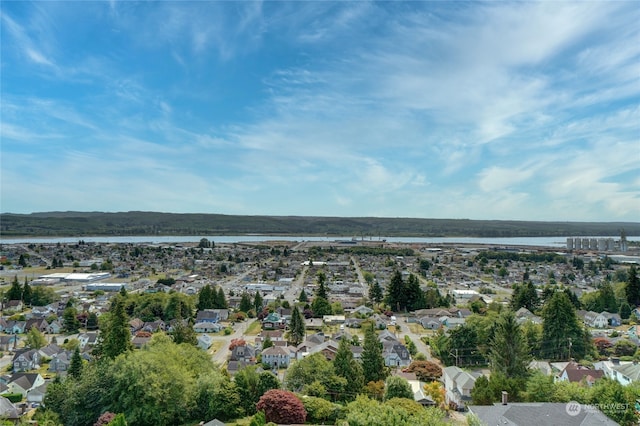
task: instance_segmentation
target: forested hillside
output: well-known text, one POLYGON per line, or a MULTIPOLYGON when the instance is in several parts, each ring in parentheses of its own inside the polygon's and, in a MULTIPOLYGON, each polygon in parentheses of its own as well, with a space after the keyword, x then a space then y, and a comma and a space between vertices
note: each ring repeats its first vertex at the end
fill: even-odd
POLYGON ((348 236, 361 237, 477 237, 604 236, 620 235, 622 229, 629 236, 640 236, 640 223, 632 222, 539 222, 450 219, 348 217, 257 216, 248 216, 213 214, 184 214, 149 212, 121 212, 115 213, 93 212, 49 212, 45 213, 19 214, 4 213, 0 215, 0 234, 4 237, 29 236, 167 235, 239 235, 246 234, 348 236))

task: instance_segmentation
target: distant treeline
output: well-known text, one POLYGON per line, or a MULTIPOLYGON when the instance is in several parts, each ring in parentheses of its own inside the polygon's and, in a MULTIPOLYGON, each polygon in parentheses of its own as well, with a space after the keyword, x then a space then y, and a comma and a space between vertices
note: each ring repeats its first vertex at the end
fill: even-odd
POLYGON ((149 212, 122 212, 114 213, 92 212, 49 212, 45 213, 19 214, 0 213, 0 233, 1 237, 99 236, 191 235, 195 236, 236 235, 246 234, 320 236, 387 237, 477 237, 494 238, 498 237, 591 236, 618 236, 624 228, 626 236, 640 236, 640 223, 632 222, 545 222, 482 220, 352 217, 255 216, 248 216, 213 214, 184 214, 149 212))

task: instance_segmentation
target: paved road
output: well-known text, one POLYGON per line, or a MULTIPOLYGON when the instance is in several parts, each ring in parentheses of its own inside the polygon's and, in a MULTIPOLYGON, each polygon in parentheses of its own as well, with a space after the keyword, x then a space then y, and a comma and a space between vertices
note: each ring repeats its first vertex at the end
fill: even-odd
POLYGON ((234 324, 234 331, 232 334, 224 336, 212 336, 212 340, 215 342, 218 341, 222 341, 223 343, 222 347, 215 352, 212 356, 212 361, 217 364, 221 365, 226 362, 230 354, 229 347, 232 339, 238 338, 242 338, 248 327, 254 320, 252 319, 250 320, 246 320, 238 324, 234 324))
POLYGON ((409 336, 416 346, 418 352, 425 354, 427 360, 431 361, 435 360, 434 359, 431 354, 430 347, 421 340, 421 338, 424 335, 413 333, 409 327, 409 325, 401 320, 399 324, 401 330, 398 334, 398 338, 403 344, 405 336, 409 336))

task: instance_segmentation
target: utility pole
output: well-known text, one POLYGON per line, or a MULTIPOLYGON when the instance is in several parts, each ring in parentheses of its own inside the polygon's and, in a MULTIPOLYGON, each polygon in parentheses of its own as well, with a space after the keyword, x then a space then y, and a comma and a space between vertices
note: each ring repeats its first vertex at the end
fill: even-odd
POLYGON ((572 340, 569 336, 568 341, 568 346, 569 354, 568 361, 571 362, 571 354, 572 344, 572 340))
POLYGON ((455 354, 452 352, 451 352, 448 354, 455 357, 455 366, 458 367, 458 349, 456 348, 455 350, 454 348, 455 354))

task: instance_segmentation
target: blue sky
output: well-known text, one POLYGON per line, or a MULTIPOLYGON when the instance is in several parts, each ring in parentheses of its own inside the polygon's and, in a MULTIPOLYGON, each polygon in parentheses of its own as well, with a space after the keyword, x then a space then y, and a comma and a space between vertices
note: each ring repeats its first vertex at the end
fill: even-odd
POLYGON ((596 221, 639 221, 640 211, 640 2, 417 2, 313 2, 5 2, 1 3, 1 182, 0 211, 18 213, 60 210, 101 211, 133 210, 243 214, 596 221))

